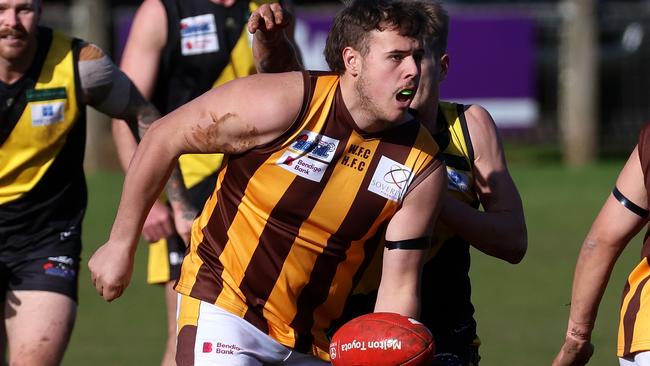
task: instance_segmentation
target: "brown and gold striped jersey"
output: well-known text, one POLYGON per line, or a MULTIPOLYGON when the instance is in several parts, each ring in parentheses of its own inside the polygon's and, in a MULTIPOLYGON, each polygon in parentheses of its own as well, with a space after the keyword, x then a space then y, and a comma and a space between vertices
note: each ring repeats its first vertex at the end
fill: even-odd
POLYGON ((219 306, 243 318, 286 346, 327 359, 328 342, 324 331, 341 312, 344 303, 375 250, 379 228, 390 220, 409 191, 441 164, 436 158, 438 147, 428 132, 414 119, 381 133, 367 134, 358 128, 346 108, 341 95, 338 76, 325 73, 305 73, 305 97, 301 112, 290 130, 271 144, 228 159, 218 178, 216 187, 193 226, 192 243, 183 263, 181 276, 176 287, 179 292, 219 306))
MULTIPOLYGON (((650 350, 650 285, 648 281, 650 277, 650 230, 646 232, 641 255, 643 259, 630 274, 623 292, 623 298, 621 306, 617 350, 617 356, 625 357, 636 352, 650 350)), ((640 134, 638 144, 638 151, 644 178, 645 190, 650 193, 650 124, 646 124, 640 134)), ((650 205, 650 195, 648 204, 650 205)))

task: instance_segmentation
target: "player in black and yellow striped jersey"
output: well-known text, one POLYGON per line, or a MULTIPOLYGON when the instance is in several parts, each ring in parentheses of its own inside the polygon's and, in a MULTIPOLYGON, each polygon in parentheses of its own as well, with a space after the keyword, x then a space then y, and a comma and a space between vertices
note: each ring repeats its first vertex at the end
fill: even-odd
MULTIPOLYGON (((435 366, 477 366, 480 359, 478 349, 480 345, 471 297, 470 268, 470 246, 495 240, 490 238, 469 242, 453 223, 439 222, 436 226, 435 239, 427 262, 424 266, 422 284, 422 311, 420 320, 432 330, 436 343, 435 366)), ((484 167, 480 170, 475 168, 475 145, 470 138, 468 125, 477 124, 475 116, 466 116, 466 109, 478 107, 439 101, 435 126, 429 128, 438 132, 433 134, 441 149, 441 159, 446 164, 449 197, 477 211, 482 201, 477 191, 476 174, 484 174, 489 170, 484 167)), ((347 307, 348 314, 337 322, 337 326, 356 316, 373 311, 374 300, 381 272, 381 255, 377 255, 366 274, 356 289, 347 307)), ((521 237, 499 240, 504 249, 492 250, 493 256, 512 262, 519 261, 525 249, 525 230, 521 237), (517 246, 522 253, 509 255, 508 251, 517 252, 517 246)), ((518 225, 524 226, 519 197, 516 195, 507 200, 514 213, 519 213, 521 219, 509 218, 510 213, 503 215, 502 220, 513 222, 513 235, 518 225)), ((496 181, 489 181, 493 192, 502 193, 515 188, 509 177, 502 176, 496 181)), ((495 158, 480 147, 479 156, 488 161, 495 158)), ((503 205, 504 198, 498 198, 485 212, 495 215, 494 203, 499 202, 503 205)), ((471 220, 481 222, 475 215, 465 215, 465 225, 471 220)), ((473 136, 481 136, 485 139, 490 139, 472 128, 473 136)), ((497 238, 508 238, 502 234, 497 238)), ((487 222, 488 218, 484 217, 482 222, 487 222)), ((445 212, 448 218, 451 213, 445 212)))
POLYGON ((81 247, 81 226, 87 200, 83 164, 85 137, 85 106, 90 105, 111 116, 127 119, 134 124, 159 117, 154 107, 145 101, 128 79, 97 47, 48 28, 38 26, 42 4, 35 0, 0 1, 0 295, 2 299, 4 330, 0 343, 3 350, 8 345, 9 364, 42 365, 58 365, 62 358, 72 330, 76 313, 78 275, 81 247))
POLYGON ((121 295, 127 283, 141 221, 157 193, 150 187, 161 187, 175 156, 183 152, 223 152, 229 154, 214 191, 193 226, 191 247, 185 258, 177 288, 182 294, 179 312, 178 364, 278 364, 298 358, 305 364, 325 364, 329 343, 324 333, 331 321, 341 315, 344 303, 375 250, 382 227, 387 226, 383 276, 376 307, 378 311, 389 311, 418 317, 420 270, 444 185, 444 172, 439 161, 437 144, 421 124, 407 113, 415 91, 423 49, 419 36, 426 19, 407 1, 351 1, 337 17, 329 37, 326 55, 333 73, 296 73, 262 74, 234 80, 201 96, 155 123, 141 142, 128 172, 120 208, 109 241, 94 254, 89 263, 98 292, 109 300, 121 295), (220 328, 218 320, 228 316, 228 329, 220 328), (416 246, 410 249, 402 247, 405 241, 416 246))
MULTIPOLYGON (((251 1, 245 0, 230 1, 216 0, 152 0, 143 2, 136 13, 120 67, 133 81, 146 98, 150 99, 163 114, 169 113, 212 88, 223 84, 233 79, 256 73, 256 67, 251 46, 252 36, 246 29, 249 16, 261 6, 267 6, 270 1, 260 0, 251 1)), ((164 285, 167 311, 168 334, 165 353, 160 365, 174 365, 174 353, 176 342, 176 293, 172 288, 178 278, 181 264, 186 248, 184 241, 188 240, 191 222, 213 189, 222 159, 222 154, 210 154, 198 155, 187 154, 180 157, 181 176, 175 174, 169 187, 185 186, 187 191, 182 193, 188 202, 176 211, 176 218, 164 200, 157 201, 148 215, 143 228, 143 238, 149 242, 147 283, 164 285)), ((114 121, 114 130, 117 135, 116 140, 128 153, 121 156, 121 164, 125 172, 137 143, 122 121, 114 121)), ((258 61, 263 72, 273 71, 273 62, 281 62, 284 56, 291 60, 297 60, 292 42, 288 42, 287 47, 275 49, 273 61, 263 57, 258 61)), ((281 25, 289 41, 293 38, 293 23, 286 19, 281 25)))
POLYGON ((478 350, 480 343, 476 334, 476 324, 473 318, 474 308, 471 301, 471 284, 469 276, 470 260, 469 245, 484 253, 511 263, 517 263, 522 260, 527 248, 527 233, 521 198, 508 170, 502 145, 493 119, 485 109, 478 105, 462 105, 446 102, 439 102, 439 88, 448 71, 450 60, 447 50, 448 16, 440 4, 433 2, 422 2, 422 8, 429 16, 431 23, 428 35, 427 54, 422 65, 422 82, 413 105, 422 120, 441 146, 443 161, 447 164, 448 189, 434 237, 437 242, 432 253, 434 257, 426 263, 422 279, 423 303, 422 321, 433 331, 437 346, 437 354, 433 364, 441 366, 477 366, 479 361, 478 350), (484 210, 478 210, 479 204, 484 210))
MULTIPOLYGON (((612 191, 597 216, 584 240, 576 265, 572 289, 570 314, 564 344, 553 362, 553 366, 585 365, 595 351, 591 339, 599 304, 608 282, 612 270, 620 254, 637 234, 648 225, 650 202, 650 124, 645 124, 640 132, 637 145, 630 155, 625 165, 621 170, 612 191)), ((650 236, 647 230, 641 251, 641 260, 629 275, 623 290, 620 314, 617 348, 620 366, 650 366, 650 287, 648 283, 650 276, 650 236)))
MULTIPOLYGON (((442 150, 441 159, 447 167, 448 195, 436 229, 430 258, 424 266, 422 284, 423 299, 421 321, 431 329, 434 334, 437 349, 434 366, 478 366, 480 358, 478 349, 480 345, 471 297, 470 264, 470 244, 488 254, 512 263, 520 261, 526 251, 526 233, 521 202, 516 188, 507 170, 502 149, 499 143, 494 124, 488 114, 480 107, 447 102, 431 103, 430 99, 428 104, 439 107, 433 117, 436 123, 427 125, 442 150), (489 227, 492 231, 491 235, 479 236, 489 227), (478 212, 481 204, 485 212, 478 212), (480 156, 481 162, 477 166, 476 161, 480 156)), ((417 99, 413 106, 424 112, 419 115, 425 121, 431 121, 417 99)), ((423 78, 430 72, 434 72, 438 66, 426 64, 423 68, 423 78)), ((358 291, 368 291, 367 285, 363 280, 358 291)))

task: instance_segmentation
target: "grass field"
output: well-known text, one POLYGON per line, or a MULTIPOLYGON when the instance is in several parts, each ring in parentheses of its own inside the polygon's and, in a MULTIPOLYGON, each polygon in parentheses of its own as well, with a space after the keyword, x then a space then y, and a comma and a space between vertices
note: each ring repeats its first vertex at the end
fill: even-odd
MULTIPOLYGON (((534 164, 513 161, 511 169, 524 201, 529 237, 529 250, 523 262, 515 267, 475 252, 472 265, 473 297, 476 307, 482 346, 483 366, 549 365, 562 342, 566 324, 572 274, 579 247, 590 224, 607 195, 623 162, 613 161, 579 169, 566 169, 554 164, 534 164)), ((94 292, 85 263, 97 246, 105 240, 114 216, 121 186, 120 174, 115 173, 100 173, 89 176, 90 203, 84 230, 85 246, 80 285, 80 305, 77 325, 63 364, 68 366, 85 365, 99 366, 118 365, 158 365, 165 338, 165 325, 162 289, 145 285, 145 246, 138 253, 136 268, 131 285, 123 297, 110 304, 103 302, 94 292)), ((601 307, 594 335, 596 353, 590 365, 616 365, 615 351, 619 298, 626 276, 639 259, 641 239, 637 237, 619 260, 601 307)))
MULTIPOLYGON (((473 256, 472 274, 473 282, 473 299, 477 308, 476 316, 479 324, 479 332, 484 344, 482 348, 483 365, 549 365, 563 341, 569 309, 571 283, 576 258, 583 239, 598 211, 613 186, 617 174, 623 162, 613 162, 576 170, 563 169, 556 166, 536 167, 512 166, 512 172, 523 197, 529 237, 529 249, 523 262, 515 266, 503 263, 475 252, 473 256)), ((638 262, 642 238, 637 238, 628 247, 618 262, 601 306, 593 338, 597 350, 589 365, 618 365, 615 354, 620 296, 627 274, 638 262)))

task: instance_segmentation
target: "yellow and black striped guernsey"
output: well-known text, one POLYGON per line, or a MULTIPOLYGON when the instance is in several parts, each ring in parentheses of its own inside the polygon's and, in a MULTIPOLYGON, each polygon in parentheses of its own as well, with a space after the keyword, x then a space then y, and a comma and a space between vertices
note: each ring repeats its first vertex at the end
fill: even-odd
POLYGON ((0 83, 0 244, 20 248, 30 242, 34 235, 45 235, 80 225, 86 203, 86 189, 83 171, 83 162, 85 139, 85 107, 80 100, 80 92, 77 67, 78 53, 78 42, 48 28, 38 27, 38 50, 31 67, 19 81, 10 85, 0 83))
MULTIPOLYGON (((441 345, 457 342, 449 335, 454 334, 461 339, 460 333, 471 333, 471 338, 463 344, 469 344, 475 335, 474 307, 471 300, 471 283, 469 275, 471 261, 470 254, 470 244, 439 220, 436 224, 432 249, 432 257, 424 265, 422 283, 422 308, 420 320, 431 329, 437 342, 441 345)), ((441 129, 433 135, 441 148, 441 159, 445 164, 447 171, 448 193, 456 199, 478 209, 480 202, 476 190, 474 174, 474 153, 465 115, 465 105, 441 101, 439 105, 437 126, 441 129)))
MULTIPOLYGON (((324 333, 332 320, 340 316, 344 303, 376 248, 379 228, 391 218, 398 209, 405 194, 441 164, 435 157, 438 151, 435 141, 416 119, 378 134, 366 134, 358 129, 342 100, 338 76, 325 73, 305 73, 305 98, 302 111, 291 129, 270 145, 230 158, 219 175, 216 187, 193 226, 191 246, 182 266, 181 276, 176 288, 182 293, 219 306, 243 318, 284 345, 327 359, 328 341, 324 333)), ((190 331, 192 324, 179 324, 179 329, 190 331)))
MULTIPOLYGON (((275 2, 271 0, 236 1, 230 8, 206 0, 163 0, 168 19, 168 38, 161 57, 161 66, 156 79, 157 84, 152 100, 154 104, 163 115, 168 113, 211 89, 234 79, 257 73, 251 48, 252 38, 246 28, 248 17, 263 4, 275 2)), ((223 154, 185 154, 180 157, 179 161, 184 181, 187 187, 193 187, 203 182, 217 171, 222 161, 223 154)))

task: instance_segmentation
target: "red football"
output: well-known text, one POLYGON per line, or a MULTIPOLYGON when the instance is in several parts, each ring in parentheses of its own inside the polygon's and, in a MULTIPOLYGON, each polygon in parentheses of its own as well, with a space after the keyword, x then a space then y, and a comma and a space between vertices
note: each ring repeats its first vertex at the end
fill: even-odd
POLYGON ((407 365, 411 366, 428 365, 432 362, 435 350, 432 334, 424 325, 413 319, 394 313, 370 313, 356 318, 344 324, 334 335, 330 344, 330 356, 332 365, 337 366, 388 366, 407 365))

